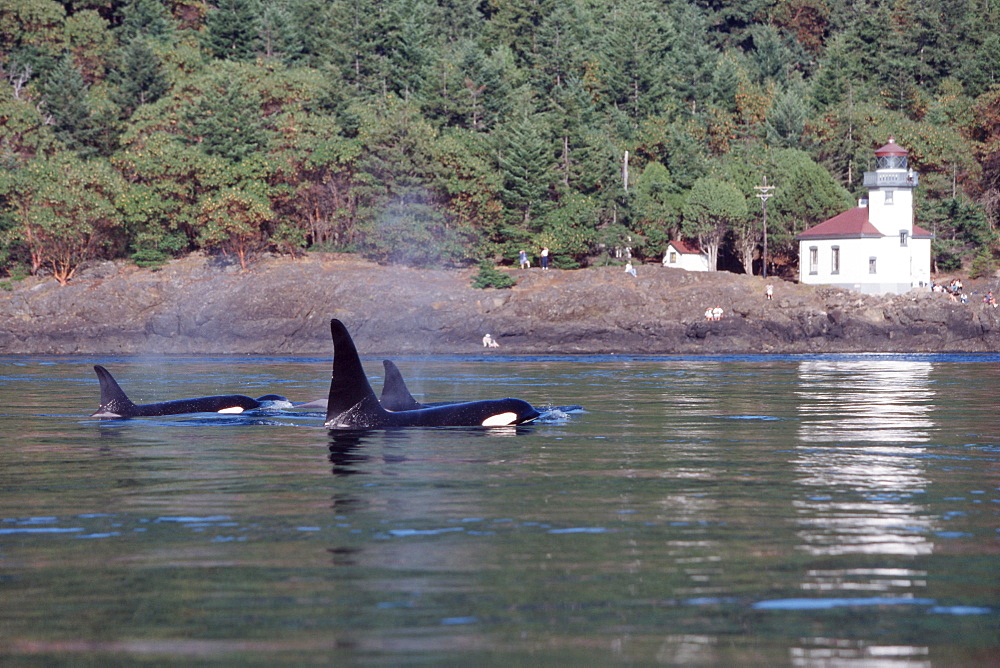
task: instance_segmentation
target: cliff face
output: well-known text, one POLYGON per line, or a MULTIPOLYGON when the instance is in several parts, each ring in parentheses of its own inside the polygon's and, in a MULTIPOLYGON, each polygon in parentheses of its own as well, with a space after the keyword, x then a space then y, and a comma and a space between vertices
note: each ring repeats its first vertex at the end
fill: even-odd
POLYGON ((315 254, 299 260, 265 259, 248 272, 198 256, 175 261, 155 272, 124 264, 106 263, 85 271, 69 286, 59 287, 53 280, 29 279, 0 294, 0 353, 282 354, 330 355, 328 321, 333 316, 345 321, 363 354, 482 353, 481 337, 489 331, 505 353, 759 353, 1000 351, 1000 309, 984 306, 976 293, 965 306, 943 295, 924 292, 892 297, 867 296, 850 291, 773 281, 775 298, 767 302, 763 279, 718 272, 694 273, 643 264, 634 278, 615 266, 572 271, 510 270, 520 283, 510 290, 472 289, 473 270, 426 270, 381 266, 348 256, 315 254), (722 320, 705 321, 705 308, 722 307, 722 320))

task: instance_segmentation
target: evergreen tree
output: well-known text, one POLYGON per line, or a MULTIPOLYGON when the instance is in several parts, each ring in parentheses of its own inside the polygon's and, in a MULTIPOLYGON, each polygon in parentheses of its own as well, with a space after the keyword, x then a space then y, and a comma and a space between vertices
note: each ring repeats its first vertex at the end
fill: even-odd
POLYGON ((188 118, 193 135, 205 153, 232 162, 239 162, 263 150, 267 144, 266 132, 261 116, 259 94, 249 81, 236 70, 224 69, 209 78, 208 86, 189 114, 188 118))
POLYGON ((259 17, 261 54, 264 59, 270 61, 279 61, 289 64, 293 63, 301 59, 303 55, 303 46, 298 28, 295 24, 295 18, 286 0, 265 0, 259 17))
POLYGON ((594 191, 593 179, 596 175, 589 169, 593 150, 591 142, 594 134, 597 114, 591 97, 580 79, 575 76, 571 76, 552 89, 549 99, 551 106, 547 114, 554 132, 558 136, 559 146, 557 165, 564 190, 572 189, 587 193, 594 191))
POLYGON ((781 148, 804 148, 807 137, 805 133, 808 116, 808 105, 805 99, 805 87, 801 79, 794 78, 785 92, 776 99, 768 115, 765 125, 766 138, 770 145, 781 148))
POLYGON ((727 51, 719 57, 714 71, 710 88, 711 94, 711 100, 715 106, 729 114, 735 115, 737 111, 737 97, 739 93, 741 63, 742 55, 733 51, 727 51))
POLYGON ((533 82, 533 87, 543 95, 548 95, 552 89, 565 84, 570 77, 581 77, 585 68, 584 64, 592 47, 592 38, 588 29, 592 24, 580 3, 573 0, 558 2, 547 9, 545 15, 541 17, 535 36, 537 41, 529 71, 533 82))
POLYGON ((425 86, 425 74, 436 39, 434 28, 429 19, 432 13, 428 3, 424 0, 394 0, 386 22, 388 28, 383 63, 383 90, 393 93, 405 100, 420 96, 425 86))
POLYGON ((683 198, 665 166, 658 162, 649 162, 643 170, 636 183, 632 205, 638 228, 646 238, 645 252, 650 255, 660 255, 670 241, 679 238, 680 212, 683 198))
POLYGON ((502 176, 501 197, 512 214, 511 221, 525 233, 529 228, 533 217, 543 212, 545 196, 551 184, 552 162, 550 147, 543 135, 541 119, 525 114, 505 124, 498 133, 497 142, 498 165, 502 176))
POLYGON ((681 100, 694 111, 707 104, 711 96, 715 70, 718 59, 718 52, 713 46, 710 34, 710 27, 706 14, 693 4, 685 2, 674 2, 669 5, 675 28, 673 42, 670 46, 671 60, 667 85, 675 97, 681 100))
POLYGON ((282 48, 282 56, 285 63, 316 68, 327 67, 337 62, 339 50, 339 33, 333 17, 333 5, 325 0, 288 0, 287 4, 277 3, 287 14, 288 23, 280 34, 278 43, 282 48))
POLYGON ((491 13, 485 29, 485 36, 487 43, 506 46, 514 54, 516 66, 529 72, 538 62, 540 41, 539 30, 544 21, 556 11, 557 0, 506 0, 502 2, 491 3, 491 13))
POLYGON ((168 43, 174 40, 176 27, 175 23, 161 0, 130 0, 121 9, 122 20, 119 28, 122 42, 129 43, 140 37, 168 43))
POLYGON ((796 64, 793 55, 777 30, 772 26, 758 24, 751 27, 748 31, 753 46, 750 50, 750 58, 755 67, 759 81, 784 81, 787 72, 792 70, 796 64))
POLYGON ((205 37, 205 46, 215 58, 244 62, 253 61, 260 49, 260 27, 259 4, 254 0, 218 0, 214 9, 210 11, 205 21, 207 31, 205 37))
POLYGON ((385 15, 386 11, 385 3, 380 0, 332 0, 328 7, 331 32, 331 43, 335 45, 330 54, 331 64, 337 67, 343 80, 352 86, 356 95, 362 99, 385 95, 384 59, 387 51, 386 42, 391 36, 392 27, 386 25, 385 15))
POLYGON ((70 150, 83 154, 92 153, 94 148, 95 128, 91 118, 91 109, 88 99, 89 86, 85 83, 80 70, 75 67, 68 54, 49 76, 42 89, 45 113, 51 117, 56 136, 70 150))
POLYGON ((164 73, 159 59, 148 47, 144 39, 136 38, 119 52, 117 67, 109 78, 110 82, 118 87, 111 92, 112 99, 121 109, 124 117, 130 116, 138 106, 155 102, 168 91, 170 85, 164 73))
POLYGON ((666 83, 671 79, 672 61, 668 48, 675 42, 675 28, 667 15, 661 12, 655 4, 648 0, 636 0, 628 4, 623 3, 612 6, 603 17, 602 47, 600 53, 602 93, 606 95, 609 103, 621 110, 636 123, 643 117, 661 109, 664 96, 667 92, 666 83))

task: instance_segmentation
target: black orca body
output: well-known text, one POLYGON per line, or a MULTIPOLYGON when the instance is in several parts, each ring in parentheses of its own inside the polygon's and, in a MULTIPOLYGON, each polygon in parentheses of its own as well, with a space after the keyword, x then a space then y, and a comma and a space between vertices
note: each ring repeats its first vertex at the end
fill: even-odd
MULTIPOLYGON (((380 402, 386 410, 393 411, 415 410, 452 404, 457 402, 434 402, 426 404, 422 404, 416 401, 408 389, 400 371, 391 360, 382 360, 385 371, 384 383, 380 402)), ((548 411, 559 411, 565 413, 583 410, 583 405, 554 406, 546 409, 548 411)))
POLYGON ((101 391, 101 403, 99 409, 91 416, 104 419, 171 415, 187 413, 212 412, 237 414, 249 410, 261 407, 265 402, 276 401, 288 401, 283 397, 276 395, 266 395, 256 399, 242 395, 225 395, 183 399, 157 403, 137 405, 130 400, 109 372, 103 366, 95 365, 94 369, 99 379, 101 391))
MULTIPOLYGON (((418 403, 411 395, 399 370, 391 360, 384 360, 385 378, 382 393, 379 401, 386 410, 393 411, 414 410, 428 407, 426 405, 418 403)), ((297 410, 318 411, 326 412, 328 407, 328 397, 305 403, 297 404, 292 407, 297 410)))
POLYGON ((398 368, 391 360, 382 360, 385 373, 383 387, 380 402, 383 408, 389 411, 407 411, 424 409, 430 407, 416 401, 408 389, 398 368))
POLYGON ((527 423, 539 417, 540 413, 525 401, 512 398, 469 402, 393 412, 386 410, 380 403, 368 381, 354 343, 343 323, 334 318, 331 322, 334 357, 325 426, 329 429, 374 429, 411 426, 509 426, 527 423))

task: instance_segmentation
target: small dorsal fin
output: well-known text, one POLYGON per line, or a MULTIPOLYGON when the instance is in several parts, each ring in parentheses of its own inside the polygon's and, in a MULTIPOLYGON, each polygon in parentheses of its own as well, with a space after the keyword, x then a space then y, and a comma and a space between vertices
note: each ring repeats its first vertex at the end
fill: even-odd
POLYGON ((385 376, 380 402, 385 409, 391 411, 401 411, 416 410, 426 407, 416 401, 408 389, 400 371, 391 360, 383 360, 385 376))

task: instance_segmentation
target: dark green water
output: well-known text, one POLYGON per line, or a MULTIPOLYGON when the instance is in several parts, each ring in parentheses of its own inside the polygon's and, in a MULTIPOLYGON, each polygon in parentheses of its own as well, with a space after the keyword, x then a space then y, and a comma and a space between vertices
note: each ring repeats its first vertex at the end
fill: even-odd
MULTIPOLYGON (((100 423, 85 417, 99 404, 93 362, 107 366, 134 400, 145 402, 219 393, 280 393, 300 402, 326 395, 329 361, 291 358, 0 358, 0 664, 445 664, 449 665, 602 664, 866 666, 996 666, 1000 650, 1000 421, 997 411, 1000 356, 832 356, 828 357, 637 358, 615 357, 397 360, 415 395, 427 401, 518 396, 538 406, 582 403, 588 411, 517 430, 417 429, 330 437, 316 415, 180 416, 100 423)), ((378 389, 381 364, 365 362, 378 389)))

